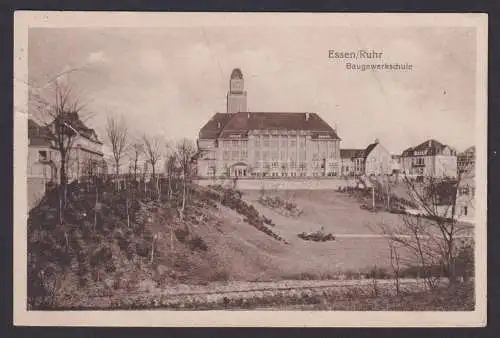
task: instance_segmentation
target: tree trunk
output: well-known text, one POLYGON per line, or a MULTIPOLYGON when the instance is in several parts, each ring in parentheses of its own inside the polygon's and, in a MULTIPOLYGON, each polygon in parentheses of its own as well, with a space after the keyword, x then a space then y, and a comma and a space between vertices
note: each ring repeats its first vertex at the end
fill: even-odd
POLYGON ((154 249, 155 241, 155 237, 153 237, 152 244, 151 253, 150 262, 152 265, 154 258, 154 249))
POLYGON ((182 214, 184 214, 185 205, 186 201, 186 185, 185 176, 183 179, 183 191, 182 206, 181 211, 182 209, 182 214))
POLYGON ((169 173, 168 184, 168 199, 170 200, 172 197, 172 191, 171 180, 172 180, 170 175, 169 173))
POLYGON ((94 226, 93 230, 94 232, 96 231, 97 219, 97 215, 98 209, 97 211, 98 201, 98 190, 96 186, 96 201, 94 209, 94 226))
POLYGON ((127 222, 127 227, 130 228, 130 221, 129 206, 129 202, 128 195, 127 193, 126 200, 126 206, 127 222))
POLYGON ((136 156, 134 163, 134 182, 138 181, 137 180, 137 167, 138 167, 137 163, 138 161, 136 156))
POLYGON ((373 184, 372 187, 372 209, 375 209, 375 192, 373 184))

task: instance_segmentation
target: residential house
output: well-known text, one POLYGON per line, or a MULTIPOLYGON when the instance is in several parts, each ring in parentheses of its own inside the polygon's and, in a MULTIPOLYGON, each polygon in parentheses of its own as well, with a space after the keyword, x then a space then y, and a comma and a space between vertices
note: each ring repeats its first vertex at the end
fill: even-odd
POLYGON ((475 146, 471 146, 464 151, 458 154, 457 157, 457 169, 460 174, 467 174, 474 173, 475 167, 475 146))
POLYGON ((391 155, 392 162, 391 167, 393 175, 394 174, 399 174, 401 171, 402 164, 401 163, 401 155, 391 155))
POLYGON ((457 176, 457 160, 456 151, 450 147, 439 142, 431 139, 420 144, 414 147, 409 148, 403 151, 401 158, 402 171, 409 177, 447 177, 452 178, 457 176))
POLYGON ((341 163, 341 174, 344 176, 359 176, 364 174, 364 149, 340 149, 341 163))
POLYGON ((464 221, 473 222, 475 215, 475 179, 474 175, 470 174, 466 174, 459 181, 456 204, 456 212, 458 219, 464 221))
POLYGON ((380 144, 379 140, 375 140, 375 142, 369 145, 364 149, 341 149, 341 163, 342 175, 347 176, 358 176, 363 175, 372 176, 387 175, 392 173, 392 159, 390 153, 380 144))
MULTIPOLYGON (((32 119, 28 119, 28 146, 27 169, 28 193, 28 204, 30 208, 44 195, 47 183, 58 183, 60 178, 60 153, 56 147, 51 136, 53 128, 55 128, 55 121, 48 125, 43 125, 39 124, 32 119)), ((77 113, 68 114, 61 120, 68 129, 68 133, 72 133, 73 140, 67 158, 67 177, 69 182, 91 176, 98 175, 105 173, 106 168, 106 164, 103 158, 102 145, 93 129, 87 127, 80 119, 77 113)))

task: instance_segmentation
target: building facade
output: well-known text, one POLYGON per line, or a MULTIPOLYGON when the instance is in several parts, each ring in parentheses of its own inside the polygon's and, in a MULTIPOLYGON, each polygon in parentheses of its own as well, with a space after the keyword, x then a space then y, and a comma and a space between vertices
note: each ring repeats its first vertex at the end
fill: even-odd
POLYGON ((457 169, 460 174, 469 174, 474 173, 475 167, 475 147, 471 146, 464 151, 458 154, 457 157, 457 169))
POLYGON ((340 139, 335 130, 316 113, 247 112, 247 95, 244 89, 244 81, 242 71, 236 68, 231 74, 226 113, 217 113, 200 129, 198 141, 198 153, 196 157, 197 173, 198 177, 300 177, 335 176, 340 175, 341 166, 340 151, 340 139))
POLYGON ((468 221, 473 221, 475 217, 475 180, 473 175, 465 174, 458 183, 458 187, 456 205, 456 213, 459 220, 468 221))
MULTIPOLYGON (((76 113, 67 115, 64 122, 74 134, 70 149, 67 158, 67 176, 69 182, 87 177, 107 173, 106 164, 103 157, 102 144, 94 130, 85 126, 76 113)), ((60 154, 52 140, 50 128, 53 128, 53 123, 48 126, 44 126, 37 124, 34 120, 28 119, 28 137, 29 143, 27 165, 28 178, 35 178, 56 183, 59 179, 61 162, 60 158, 60 154)))
POLYGON ((377 139, 371 144, 364 149, 341 149, 342 175, 347 176, 359 176, 363 175, 372 176, 387 175, 392 173, 392 160, 391 155, 383 145, 377 139))
POLYGON ((439 178, 448 177, 452 178, 457 176, 457 159, 456 152, 450 147, 435 140, 428 140, 414 147, 406 149, 402 154, 401 161, 402 172, 411 177, 437 177, 439 178))
POLYGON ((341 172, 343 176, 360 176, 364 174, 364 149, 340 149, 341 161, 341 172))

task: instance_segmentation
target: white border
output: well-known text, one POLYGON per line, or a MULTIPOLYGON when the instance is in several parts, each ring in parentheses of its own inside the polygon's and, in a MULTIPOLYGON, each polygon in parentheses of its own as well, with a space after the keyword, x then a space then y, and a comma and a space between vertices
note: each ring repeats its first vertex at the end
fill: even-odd
POLYGON ((309 13, 150 13, 124 12, 51 12, 21 11, 15 13, 14 28, 14 231, 14 298, 14 325, 65 326, 176 326, 305 327, 443 327, 450 326, 461 327, 486 326, 486 259, 487 151, 487 15, 466 13, 460 14, 429 14, 309 13), (188 27, 205 25, 214 26, 312 26, 391 27, 418 26, 447 27, 473 27, 477 28, 476 131, 476 247, 476 309, 472 312, 381 312, 309 311, 146 311, 26 311, 26 290, 27 242, 26 238, 27 204, 26 162, 27 152, 27 85, 18 79, 27 79, 28 71, 28 27, 80 27, 84 28, 123 27, 188 27))

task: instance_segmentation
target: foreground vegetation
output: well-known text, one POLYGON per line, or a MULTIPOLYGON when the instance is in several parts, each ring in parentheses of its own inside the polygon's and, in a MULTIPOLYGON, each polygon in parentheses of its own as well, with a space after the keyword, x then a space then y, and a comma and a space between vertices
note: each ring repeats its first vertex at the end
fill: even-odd
MULTIPOLYGON (((357 297, 369 303, 386 296, 392 299, 412 297, 410 291, 394 283, 400 279, 439 278, 447 274, 438 266, 432 271, 409 266, 399 270, 397 275, 387 266, 361 270, 345 270, 354 266, 346 260, 346 268, 329 268, 332 260, 342 258, 326 254, 331 249, 350 255, 343 247, 342 240, 320 243, 299 238, 296 231, 292 229, 289 236, 283 232, 284 226, 291 226, 275 219, 273 214, 264 215, 234 189, 217 186, 203 188, 189 184, 185 192, 181 181, 159 182, 158 186, 129 181, 119 187, 111 181, 68 185, 68 200, 61 223, 58 219, 58 191, 50 191, 38 207, 31 211, 28 223, 29 246, 28 285, 29 307, 33 309, 90 308, 158 308, 189 309, 285 307, 289 306, 308 307, 336 307, 357 297), (216 283, 234 285, 246 280, 256 285, 261 281, 268 281, 277 285, 285 279, 308 282, 311 289, 280 291, 273 290, 254 294, 243 293, 240 297, 230 297, 222 293, 217 296, 162 297, 162 294, 183 285, 190 291, 197 285, 211 287, 216 283), (341 283, 346 280, 359 281, 364 287, 352 286, 347 289, 334 287, 330 291, 316 286, 324 280, 341 283)), ((472 295, 465 292, 459 295, 464 305, 472 295)), ((419 290, 421 295, 428 291, 419 290)))

